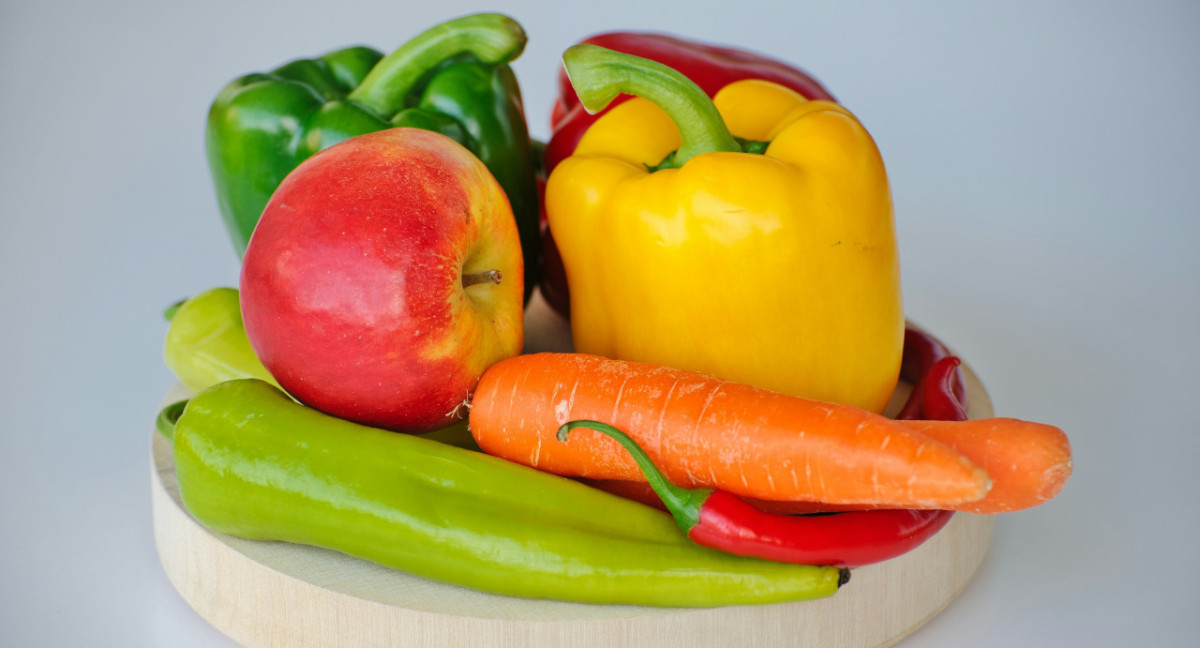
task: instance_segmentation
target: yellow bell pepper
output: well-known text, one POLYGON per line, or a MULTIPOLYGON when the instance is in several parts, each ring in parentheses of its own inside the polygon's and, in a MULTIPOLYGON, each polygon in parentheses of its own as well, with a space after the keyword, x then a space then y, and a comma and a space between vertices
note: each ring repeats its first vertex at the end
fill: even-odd
POLYGON ((698 86, 664 65, 590 45, 578 45, 563 54, 569 76, 587 110, 600 111, 620 93, 635 95, 593 124, 572 156, 557 166, 547 183, 546 208, 550 227, 562 253, 571 295, 571 328, 577 351, 683 368, 784 393, 882 411, 895 388, 900 365, 904 328, 898 256, 889 188, 882 159, 870 135, 847 109, 829 101, 810 101, 782 86, 759 80, 732 83, 710 100, 698 86))

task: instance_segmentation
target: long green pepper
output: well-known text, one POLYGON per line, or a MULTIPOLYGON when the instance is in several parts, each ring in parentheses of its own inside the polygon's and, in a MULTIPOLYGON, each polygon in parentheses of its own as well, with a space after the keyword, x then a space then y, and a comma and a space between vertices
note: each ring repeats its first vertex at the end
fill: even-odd
POLYGON ((459 141, 486 165, 506 193, 517 222, 525 264, 526 300, 539 279, 541 244, 539 225, 540 214, 534 156, 518 82, 508 64, 521 55, 527 38, 519 23, 502 14, 482 13, 454 19, 428 29, 386 56, 368 47, 350 47, 315 58, 295 60, 266 73, 252 73, 233 80, 216 97, 207 116, 206 141, 208 160, 224 222, 240 258, 271 195, 289 172, 318 151, 355 136, 394 127, 406 126, 436 131, 459 141))
MULTIPOLYGON (((279 386, 254 353, 245 330, 241 314, 238 289, 219 287, 202 292, 171 307, 166 313, 169 325, 164 345, 164 358, 168 367, 190 392, 196 393, 221 382, 238 379, 257 378, 279 386)), ((479 449, 467 427, 467 421, 463 420, 419 436, 424 438, 473 450, 479 449)))
POLYGON ((194 396, 184 408, 169 406, 160 417, 160 429, 171 439, 181 498, 194 517, 216 531, 254 540, 280 540, 332 549, 427 578, 505 595, 595 603, 690 607, 770 603, 826 597, 835 593, 847 573, 836 568, 792 565, 730 555, 696 545, 680 533, 669 515, 569 480, 479 453, 348 422, 302 406, 262 380, 247 379, 220 383, 194 396))
POLYGON ((279 386, 256 356, 249 342, 241 316, 239 293, 235 288, 220 287, 204 291, 172 307, 168 313, 169 325, 165 339, 163 352, 165 363, 188 390, 194 393, 220 382, 243 378, 258 378, 279 386))

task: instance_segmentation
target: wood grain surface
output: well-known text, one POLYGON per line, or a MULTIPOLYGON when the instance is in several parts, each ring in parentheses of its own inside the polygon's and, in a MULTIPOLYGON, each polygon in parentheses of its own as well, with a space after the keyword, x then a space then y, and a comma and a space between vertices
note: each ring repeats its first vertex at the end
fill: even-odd
MULTIPOLYGON (((839 648, 874 648, 893 645, 945 608, 965 587, 986 555, 994 526, 993 517, 958 513, 937 536, 909 554, 880 564, 853 569, 851 581, 830 599, 797 603, 706 609, 673 609, 583 604, 504 597, 431 581, 323 549, 278 542, 248 541, 209 531, 188 514, 179 497, 169 441, 152 432, 151 486, 155 541, 164 570, 182 597, 208 622, 243 646, 302 648, 399 646, 561 648, 645 646, 649 647, 772 646, 839 648)), ((557 350, 570 344, 563 324, 536 299, 530 309, 527 350, 557 350)), ((992 416, 991 404, 976 375, 966 368, 972 419, 992 416)), ((188 396, 179 384, 164 397, 164 403, 188 396)), ((893 406, 903 398, 906 387, 898 391, 893 406)))

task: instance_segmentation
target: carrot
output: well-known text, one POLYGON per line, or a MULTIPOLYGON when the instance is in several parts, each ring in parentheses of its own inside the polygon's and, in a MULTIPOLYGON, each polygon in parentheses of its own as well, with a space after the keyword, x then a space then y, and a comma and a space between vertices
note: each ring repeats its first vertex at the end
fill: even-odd
POLYGON ((639 443, 672 481, 683 486, 716 487, 742 496, 774 500, 811 500, 840 504, 883 504, 926 508, 950 506, 983 499, 991 484, 986 472, 956 451, 899 423, 865 410, 792 397, 671 368, 612 360, 591 355, 541 353, 514 357, 492 366, 484 373, 473 396, 469 422, 474 439, 485 452, 561 475, 603 479, 642 480, 640 470, 618 442, 602 434, 580 429, 568 445, 554 439, 558 427, 569 420, 592 419, 615 425, 639 443))
MULTIPOLYGON (((1048 501, 1059 493, 1072 472, 1072 454, 1067 436, 1058 427, 1008 418, 990 418, 965 421, 939 421, 905 420, 904 425, 930 438, 948 445, 985 470, 992 480, 992 487, 981 500, 940 507, 971 513, 992 514, 1028 509, 1048 501)), ((867 506, 805 501, 774 501, 753 499, 752 503, 767 512, 798 514, 896 506, 888 502, 867 506)), ((586 480, 591 486, 637 501, 656 506, 658 496, 646 483, 614 480, 586 480)))
POLYGON ((908 420, 904 424, 930 438, 949 445, 982 467, 992 477, 993 487, 982 500, 955 506, 957 510, 976 513, 1002 513, 1028 508, 1044 503, 1059 493, 1072 472, 1072 455, 1068 439, 1060 429, 1053 426, 1007 418, 992 418, 958 422, 908 420))
MULTIPOLYGON (((1004 513, 1030 508, 1050 500, 1060 492, 1072 471, 1072 455, 1068 439, 1058 427, 1008 418, 991 418, 966 421, 939 421, 905 420, 903 424, 954 449, 984 469, 992 479, 992 487, 982 500, 945 507, 960 511, 984 514, 1004 513)), ((889 505, 885 503, 875 506, 838 505, 819 502, 751 500, 754 504, 768 512, 793 514, 853 510, 889 505)), ((659 506, 657 494, 644 481, 584 480, 590 485, 614 494, 654 506, 659 506)))

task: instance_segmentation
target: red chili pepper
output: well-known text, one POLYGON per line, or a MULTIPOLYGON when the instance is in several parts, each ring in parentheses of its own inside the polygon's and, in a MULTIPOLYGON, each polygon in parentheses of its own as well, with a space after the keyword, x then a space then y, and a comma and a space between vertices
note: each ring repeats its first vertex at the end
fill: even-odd
POLYGON ((922 390, 922 411, 924 420, 958 421, 967 419, 967 406, 956 396, 956 388, 962 384, 960 370, 961 360, 953 355, 939 360, 934 364, 921 382, 922 390))
POLYGON ((622 444, 638 464, 652 487, 681 528, 696 543, 730 553, 789 563, 854 567, 875 563, 899 556, 917 547, 942 529, 953 514, 949 510, 877 510, 846 512, 826 515, 792 516, 767 513, 725 491, 681 488, 668 481, 638 444, 617 428, 597 421, 571 421, 560 427, 557 437, 563 442, 572 428, 583 427, 606 434, 622 444))
MULTIPOLYGON (((745 79, 762 79, 778 83, 795 91, 809 99, 833 100, 832 95, 816 80, 804 71, 780 60, 752 52, 703 43, 661 33, 611 32, 592 36, 581 41, 656 61, 672 67, 699 85, 710 97, 729 83, 745 79)), ((552 136, 545 149, 544 158, 546 173, 572 154, 586 130, 602 115, 630 97, 622 94, 604 110, 594 115, 588 113, 580 103, 564 69, 559 70, 559 96, 552 110, 551 121, 552 136)), ((565 317, 569 317, 569 297, 567 284, 558 250, 547 229, 543 239, 544 269, 540 286, 544 298, 553 309, 565 317)))
POLYGON ((964 378, 960 366, 962 361, 954 356, 946 346, 928 333, 909 327, 905 331, 900 377, 914 385, 908 400, 895 418, 903 420, 919 419, 936 420, 967 420, 968 404, 964 378))

